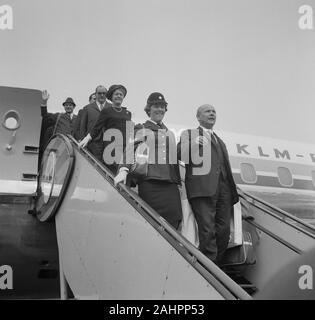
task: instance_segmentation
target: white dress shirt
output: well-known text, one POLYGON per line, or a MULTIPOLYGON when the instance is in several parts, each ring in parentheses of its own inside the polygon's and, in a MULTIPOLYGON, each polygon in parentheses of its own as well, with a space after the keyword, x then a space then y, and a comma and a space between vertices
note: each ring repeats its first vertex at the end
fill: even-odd
POLYGON ((203 130, 203 131, 207 132, 205 133, 208 134, 211 138, 212 136, 212 134, 216 143, 217 141, 217 140, 214 134, 214 133, 213 129, 208 129, 200 125, 200 126, 203 130))
POLYGON ((96 101, 96 103, 100 111, 102 111, 103 107, 104 107, 106 102, 103 103, 105 104, 102 104, 98 101, 96 101))

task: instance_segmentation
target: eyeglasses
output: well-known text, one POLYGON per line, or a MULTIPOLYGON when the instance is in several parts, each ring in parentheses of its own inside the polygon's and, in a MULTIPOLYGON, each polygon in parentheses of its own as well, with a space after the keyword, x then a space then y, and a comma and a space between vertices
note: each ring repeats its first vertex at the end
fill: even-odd
POLYGON ((97 92, 98 95, 106 95, 106 92, 97 92))

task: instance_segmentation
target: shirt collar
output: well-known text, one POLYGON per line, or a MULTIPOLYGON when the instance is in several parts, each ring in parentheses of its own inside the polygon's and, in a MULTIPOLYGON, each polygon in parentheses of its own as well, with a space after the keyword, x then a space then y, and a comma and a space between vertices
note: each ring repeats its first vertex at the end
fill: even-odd
POLYGON ((72 120, 74 114, 73 113, 69 114, 65 112, 64 115, 67 116, 72 120))
POLYGON ((213 129, 208 129, 200 125, 200 127, 201 127, 203 131, 205 131, 210 134, 214 134, 214 133, 213 129))
POLYGON ((148 121, 154 124, 159 126, 163 125, 163 122, 159 122, 161 123, 159 124, 156 122, 150 119, 148 119, 148 121))
MULTIPOLYGON (((101 105, 102 104, 98 101, 96 101, 96 103, 100 111, 102 110, 101 105)), ((104 106, 106 102, 104 102, 103 106, 104 106)))

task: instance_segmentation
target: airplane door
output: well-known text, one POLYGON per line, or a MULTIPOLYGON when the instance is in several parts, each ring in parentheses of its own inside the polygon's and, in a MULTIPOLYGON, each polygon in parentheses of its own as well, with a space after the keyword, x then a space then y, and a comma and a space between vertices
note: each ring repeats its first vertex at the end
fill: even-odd
POLYGON ((40 111, 41 97, 41 92, 38 90, 7 87, 0 86, 0 175, 0 193, 31 194, 36 191, 36 181, 37 169, 38 151, 41 123, 41 115, 40 111))

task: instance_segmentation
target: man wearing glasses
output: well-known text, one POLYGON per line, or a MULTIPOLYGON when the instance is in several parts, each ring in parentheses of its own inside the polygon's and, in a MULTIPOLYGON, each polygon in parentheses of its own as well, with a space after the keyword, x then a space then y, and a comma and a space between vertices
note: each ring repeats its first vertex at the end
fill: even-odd
MULTIPOLYGON (((107 90, 104 86, 100 85, 95 89, 96 97, 96 101, 89 104, 82 109, 80 124, 80 138, 84 137, 90 132, 97 120, 102 109, 110 106, 111 104, 107 102, 106 97, 107 90)), ((100 132, 100 134, 88 144, 87 148, 98 160, 102 162, 103 152, 104 147, 103 138, 103 132, 100 132)))

